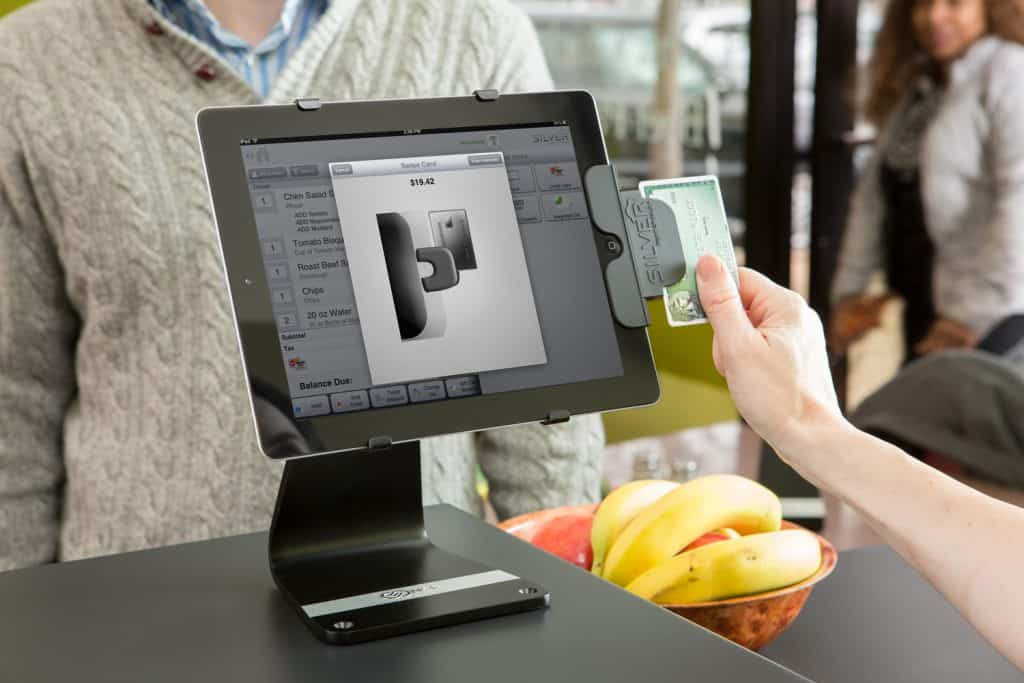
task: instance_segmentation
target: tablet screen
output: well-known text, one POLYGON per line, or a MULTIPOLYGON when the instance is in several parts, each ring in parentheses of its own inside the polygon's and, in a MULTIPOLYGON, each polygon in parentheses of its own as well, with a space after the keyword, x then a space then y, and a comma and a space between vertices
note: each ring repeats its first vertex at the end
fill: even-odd
POLYGON ((623 368, 569 126, 556 122, 487 129, 413 130, 377 134, 243 140, 242 155, 295 419, 483 395, 621 376, 623 368))

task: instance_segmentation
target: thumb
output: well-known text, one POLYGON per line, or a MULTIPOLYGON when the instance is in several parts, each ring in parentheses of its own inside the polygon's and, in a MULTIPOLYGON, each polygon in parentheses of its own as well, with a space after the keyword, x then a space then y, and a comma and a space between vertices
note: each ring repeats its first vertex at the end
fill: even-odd
POLYGON ((714 330, 716 338, 723 347, 728 348, 738 340, 745 339, 752 329, 751 323, 744 309, 735 283, 718 257, 707 253, 700 258, 697 267, 697 276, 698 294, 706 315, 714 330))

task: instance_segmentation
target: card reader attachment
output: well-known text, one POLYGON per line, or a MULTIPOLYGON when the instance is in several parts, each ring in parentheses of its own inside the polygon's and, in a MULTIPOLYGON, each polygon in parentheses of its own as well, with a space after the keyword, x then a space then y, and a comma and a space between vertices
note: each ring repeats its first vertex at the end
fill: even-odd
POLYGON ((611 165, 596 165, 586 171, 584 181, 585 191, 594 223, 601 232, 607 235, 606 250, 612 255, 605 268, 605 277, 613 313, 619 323, 631 328, 646 327, 650 322, 645 300, 660 297, 664 288, 680 280, 686 273, 686 265, 675 217, 669 206, 660 200, 644 198, 636 191, 619 192, 615 171, 611 165))

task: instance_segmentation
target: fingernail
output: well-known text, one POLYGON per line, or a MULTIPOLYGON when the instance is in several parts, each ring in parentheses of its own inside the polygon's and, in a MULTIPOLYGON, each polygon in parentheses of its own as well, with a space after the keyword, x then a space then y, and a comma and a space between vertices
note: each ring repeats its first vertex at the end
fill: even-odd
POLYGON ((721 261, 715 256, 711 254, 706 254, 698 260, 697 271, 697 275, 699 280, 708 280, 712 279, 721 273, 723 269, 721 261))

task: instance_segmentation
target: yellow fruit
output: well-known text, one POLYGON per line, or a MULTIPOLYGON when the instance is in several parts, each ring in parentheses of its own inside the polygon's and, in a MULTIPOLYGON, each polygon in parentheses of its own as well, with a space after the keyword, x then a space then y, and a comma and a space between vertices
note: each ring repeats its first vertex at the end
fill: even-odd
POLYGON ((597 510, 591 532, 591 543, 593 551, 593 559, 592 572, 599 576, 601 575, 606 554, 613 541, 627 524, 645 508, 672 490, 678 488, 679 484, 671 481, 651 480, 640 480, 630 482, 615 489, 602 501, 597 510))
POLYGON ((743 535, 779 530, 781 523, 781 506, 777 497, 769 490, 756 482, 736 475, 718 474, 691 480, 665 495, 637 515, 614 540, 604 562, 603 577, 621 586, 625 586, 645 572, 676 554, 704 533, 716 528, 729 527, 743 535))
POLYGON ((821 565, 821 552, 818 540, 812 533, 796 529, 755 534, 707 545, 674 557, 656 566, 635 579, 625 588, 630 592, 661 604, 691 604, 771 591, 797 583, 812 575, 821 565))

